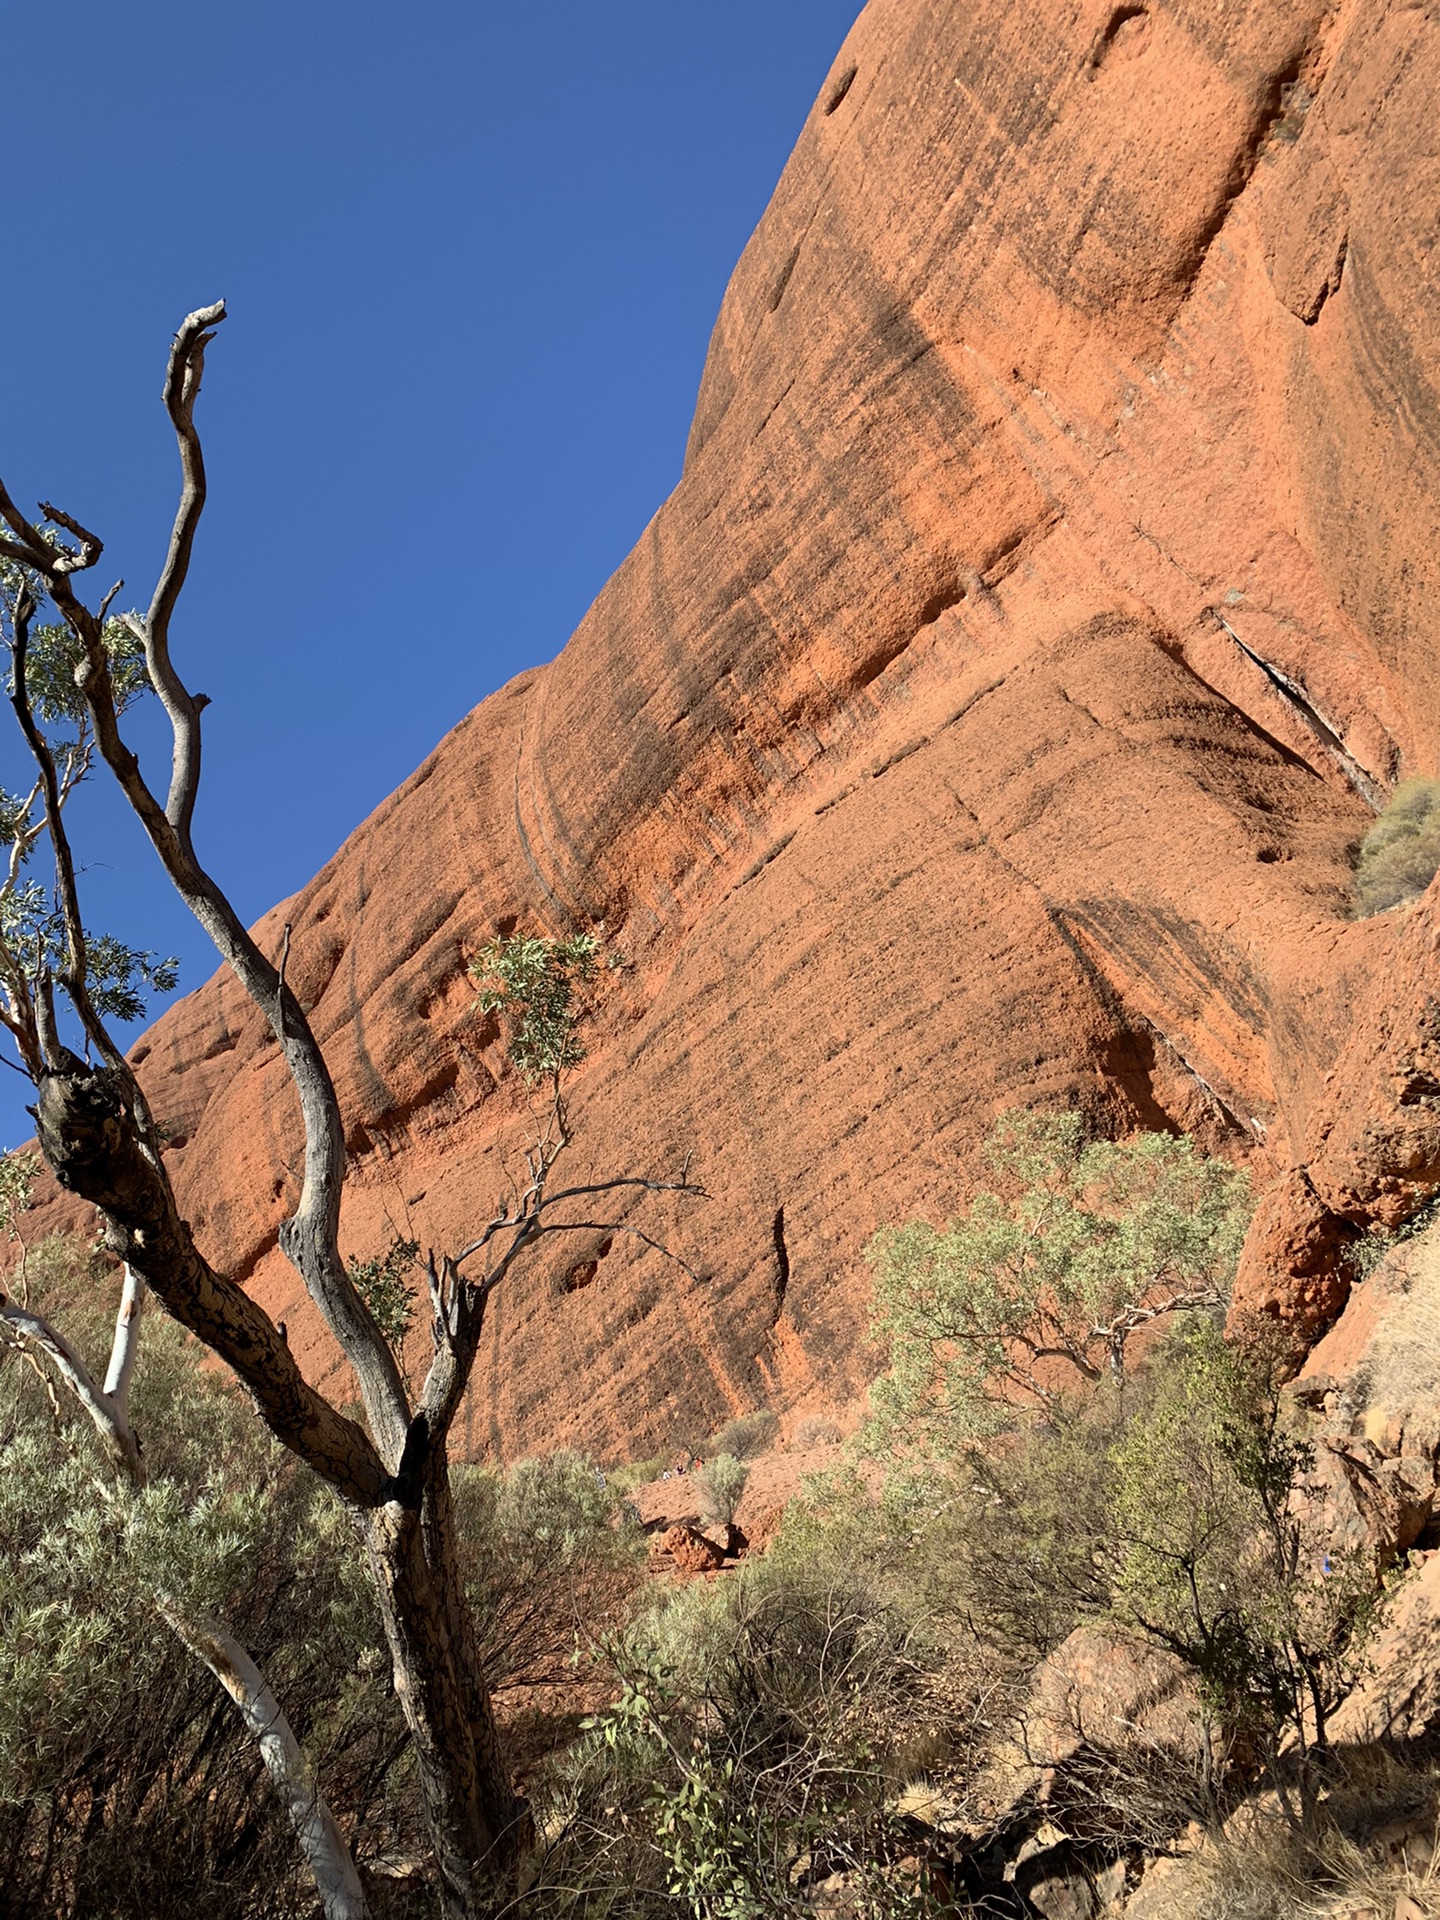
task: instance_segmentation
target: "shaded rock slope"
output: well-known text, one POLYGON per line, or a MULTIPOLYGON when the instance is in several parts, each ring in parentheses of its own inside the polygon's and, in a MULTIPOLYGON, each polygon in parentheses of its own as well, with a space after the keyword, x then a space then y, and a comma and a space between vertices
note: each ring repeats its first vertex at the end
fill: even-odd
MULTIPOLYGON (((452 1246, 487 1216, 528 1129, 523 1095, 463 976, 466 957, 496 929, 603 925, 624 966, 605 974, 573 1098, 576 1168, 667 1170, 688 1153, 711 1198, 646 1216, 693 1273, 618 1235, 577 1235, 499 1296, 465 1418, 470 1449, 667 1444, 760 1401, 790 1408, 851 1393, 872 1373, 863 1246, 878 1222, 954 1208, 977 1177, 976 1145, 999 1107, 1076 1102, 1105 1130, 1174 1124, 1252 1158, 1266 1196, 1245 1262, 1242 1299, 1317 1330, 1341 1306, 1343 1243, 1359 1224, 1403 1219, 1440 1176, 1440 898, 1356 924, 1347 917, 1352 851, 1398 776, 1435 772, 1440 751, 1439 38, 1434 5, 1273 0, 871 0, 842 49, 723 302, 681 481, 558 659, 487 699, 261 930, 269 951, 292 924, 290 971, 333 1061, 354 1159, 345 1235, 365 1255, 397 1232, 452 1246)), ((244 1275, 338 1391, 347 1390, 275 1246, 299 1160, 298 1124, 273 1041, 230 983, 217 979, 166 1014, 137 1049, 187 1208, 211 1257, 244 1275)))

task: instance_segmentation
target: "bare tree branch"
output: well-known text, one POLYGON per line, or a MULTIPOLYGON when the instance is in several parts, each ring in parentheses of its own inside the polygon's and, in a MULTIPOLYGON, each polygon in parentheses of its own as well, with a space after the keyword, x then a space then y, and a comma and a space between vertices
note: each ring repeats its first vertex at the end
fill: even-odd
POLYGON ((183 485, 166 558, 145 623, 146 661, 150 676, 173 729, 172 776, 165 814, 188 850, 201 766, 200 703, 187 691, 172 663, 169 650, 169 622, 188 573, 195 536, 208 494, 202 448, 193 419, 194 404, 200 389, 205 351, 217 326, 227 317, 224 300, 188 314, 175 335, 162 397, 178 439, 183 485))
MULTIPOLYGON (((583 1220, 585 1221, 546 1222, 542 1229, 545 1234, 580 1231, 584 1231, 629 1235, 680 1267, 693 1279, 698 1281, 700 1277, 684 1259, 662 1243, 637 1228, 622 1222, 583 1220)), ((489 1293, 497 1285, 497 1280, 488 1279, 480 1284, 483 1291, 489 1293)))
POLYGON ((36 528, 17 508, 2 481, 0 481, 0 516, 10 528, 17 544, 2 542, 0 546, 6 557, 37 570, 46 568, 55 556, 36 528))
POLYGON ((52 564, 56 571, 71 574, 89 569, 97 563, 103 551, 103 542, 66 513, 46 502, 40 502, 41 513, 49 520, 67 531, 81 541, 81 553, 77 556, 55 554, 52 564))

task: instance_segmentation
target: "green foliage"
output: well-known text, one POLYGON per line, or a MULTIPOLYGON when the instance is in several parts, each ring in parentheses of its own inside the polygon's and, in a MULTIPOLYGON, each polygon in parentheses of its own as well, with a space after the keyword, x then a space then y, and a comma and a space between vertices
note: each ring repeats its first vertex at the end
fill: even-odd
POLYGON ((875 1334, 890 1346, 891 1370, 875 1388, 872 1438, 885 1447, 915 1438, 945 1451, 1013 1423, 1017 1408, 1049 1407, 1076 1380, 1123 1379, 1126 1347, 1137 1328, 1170 1311, 1221 1303, 1230 1285, 1249 1214, 1249 1185, 1244 1173, 1195 1151, 1190 1140, 1149 1133, 1130 1143, 1084 1142, 1078 1115, 1001 1115, 987 1141, 987 1157, 1004 1181, 1003 1191, 977 1193, 967 1213, 942 1230, 921 1222, 879 1232, 868 1251, 875 1273, 875 1334))
POLYGON ((1351 1683, 1377 1599, 1373 1570, 1364 1557, 1332 1546, 1298 1499, 1314 1450, 1293 1430, 1279 1386, 1278 1360, 1229 1348, 1212 1322, 1196 1318, 1172 1340, 1147 1394, 1112 1449, 1109 1529, 1105 1543, 1113 1611, 1183 1657, 1199 1676, 1218 1721, 1250 1738, 1272 1762, 1287 1741, 1300 1755, 1326 1746, 1326 1718, 1351 1683))
POLYGON ((526 1536, 553 1550, 562 1563, 569 1564, 590 1549, 616 1518, 616 1501, 605 1476, 587 1457, 569 1449, 516 1463, 499 1489, 495 1513, 500 1527, 513 1536, 526 1536))
MULTIPOLYGON (((112 935, 86 933, 86 981, 97 1014, 125 1021, 139 1020, 147 1009, 142 987, 163 995, 175 990, 179 961, 173 956, 161 959, 148 950, 132 949, 112 935)), ((0 937, 12 960, 31 984, 37 980, 43 968, 57 974, 65 965, 67 946, 61 912, 50 890, 37 881, 27 880, 0 896, 0 937)))
MULTIPOLYGON (((31 628, 26 663, 26 686, 35 716, 47 726, 79 728, 85 715, 84 699, 74 679, 82 658, 79 642, 66 624, 49 624, 31 628)), ((117 712, 122 714, 134 701, 151 688, 142 644, 125 617, 113 616, 105 620, 102 631, 117 712)))
POLYGON ((1440 780, 1413 778, 1398 784, 1389 802, 1360 845, 1354 887, 1356 917, 1367 917, 1419 896, 1440 869, 1440 780))
POLYGON ((408 1282, 407 1276, 413 1269, 419 1253, 419 1243, 396 1236, 385 1253, 365 1263, 352 1257, 347 1264, 348 1274, 387 1342, 398 1352, 412 1322, 417 1289, 408 1282))
POLYGON ((35 1182, 39 1175, 42 1163, 39 1154, 32 1152, 11 1151, 0 1156, 0 1237, 7 1241, 16 1237, 18 1220, 30 1203, 35 1182))
POLYGON ((1023 1677, 1083 1622, 1116 1624, 1170 1650, 1193 1671, 1212 1724, 1268 1768, 1283 1805, 1298 1791, 1300 1820, 1309 1817, 1326 1747, 1328 1717, 1356 1676, 1379 1597, 1370 1558, 1335 1547, 1304 1503, 1313 1452, 1282 1389, 1278 1356, 1228 1347, 1213 1316, 1196 1313, 1179 1318, 1136 1376, 1073 1394, 988 1450, 972 1449, 889 1474, 878 1496, 850 1469, 814 1479, 786 1519, 776 1552, 804 1561, 849 1550, 859 1563, 886 1567, 908 1596, 905 1604, 977 1638, 997 1676, 1023 1677))
POLYGON ((743 1461, 731 1454, 721 1453, 709 1461, 695 1477, 701 1491, 710 1518, 724 1524, 733 1524, 740 1500, 749 1477, 749 1470, 743 1461))
POLYGON ((750 1413, 733 1417, 712 1435, 704 1450, 706 1457, 722 1454, 729 1454, 743 1460, 763 1452, 774 1442, 779 1430, 778 1416, 767 1410, 758 1410, 750 1413))
POLYGON ((145 1013, 148 1005, 140 990, 141 985, 159 996, 174 992, 178 978, 178 958, 172 956, 162 959, 149 951, 130 948, 113 935, 86 934, 86 979, 96 1011, 103 1017, 112 1017, 124 1022, 138 1021, 145 1013))
POLYGON ((533 1084, 556 1077, 584 1060, 585 1050, 577 1035, 576 986, 594 978, 600 941, 596 934, 580 934, 560 941, 546 936, 517 935, 490 941, 470 963, 469 972, 478 989, 479 1011, 504 1013, 513 1024, 508 1052, 527 1082, 533 1084))
POLYGON ((622 1613, 642 1568, 643 1536, 623 1511, 623 1494, 586 1456, 570 1450, 517 1463, 507 1474, 477 1465, 453 1468, 452 1483, 463 1577, 489 1685, 497 1687, 550 1683, 565 1675, 582 1633, 594 1636, 609 1613, 622 1613))
POLYGON ((559 1761, 545 1786, 559 1838, 531 1895, 541 1912, 559 1911, 567 1888, 579 1911, 747 1920, 814 1913, 819 1884, 838 1871, 848 1875, 847 1908, 859 1920, 894 1920, 931 1911, 922 1881, 889 1864, 902 1852, 902 1826, 889 1807, 897 1776, 896 1748, 918 1718, 934 1716, 929 1664, 903 1621, 854 1574, 837 1579, 766 1558, 717 1586, 700 1584, 667 1593, 639 1617, 615 1653, 623 1680, 618 1701, 587 1723, 586 1736, 559 1761))
MULTIPOLYGON (((65 623, 32 626, 25 664, 25 681, 33 715, 53 755, 62 808, 89 771, 93 746, 85 703, 75 678, 82 658, 79 642, 65 623)), ((49 888, 32 878, 0 892, 0 980, 14 1005, 44 972, 62 974, 68 945, 58 901, 49 888)), ((134 1022, 146 1013, 145 991, 167 995, 176 985, 178 960, 129 946, 113 935, 86 932, 86 983, 94 1009, 102 1017, 134 1022)), ((116 711, 122 713, 150 688, 143 646, 131 624, 137 616, 109 617, 101 627, 116 711)), ((35 815, 39 788, 26 798, 0 792, 0 860, 18 846, 23 867, 40 828, 35 815)), ((27 584, 38 605, 45 598, 40 579, 9 562, 0 567, 0 608, 7 616, 21 587, 27 584)), ((74 552, 73 545, 53 530, 41 530, 56 548, 74 552)), ((14 692, 13 662, 7 687, 14 692)))
POLYGON ((1360 1280, 1367 1279, 1394 1249, 1426 1233, 1440 1220, 1440 1195, 1433 1195, 1409 1219, 1393 1230, 1373 1226, 1349 1246, 1348 1258, 1352 1270, 1360 1280))
MULTIPOLYGON (((255 1743, 226 1695, 159 1617, 157 1589, 194 1611, 218 1614, 264 1666, 333 1802, 358 1818, 361 1856, 419 1844, 420 1812, 405 1762, 407 1735, 377 1648, 381 1634, 350 1521, 335 1498, 273 1443, 229 1382, 202 1367, 197 1346, 158 1312, 148 1315, 133 1387, 133 1411, 144 1438, 150 1483, 136 1496, 105 1471, 90 1425, 64 1398, 54 1408, 21 1354, 0 1349, 0 1846, 7 1873, 1 1905, 19 1920, 72 1920, 99 1913, 121 1920, 302 1920, 315 1906, 288 1823, 272 1793, 255 1743)), ((31 1251, 26 1262, 34 1305, 58 1320, 100 1373, 118 1290, 83 1244, 56 1238, 31 1251)))

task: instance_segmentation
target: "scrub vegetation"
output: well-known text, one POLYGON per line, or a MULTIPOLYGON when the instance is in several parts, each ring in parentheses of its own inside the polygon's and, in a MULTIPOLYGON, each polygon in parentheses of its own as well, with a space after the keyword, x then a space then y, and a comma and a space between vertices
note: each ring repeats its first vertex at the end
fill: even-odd
POLYGON ((1412 778, 1401 783, 1360 845, 1353 892, 1356 916, 1363 918, 1409 902, 1424 892, 1440 867, 1440 779, 1412 778))
MULTIPOLYGON (((458 1558, 485 1675, 534 1823, 510 1910, 541 1916, 894 1916, 1005 1911, 1004 1851, 1042 1818, 1023 1796, 997 1818, 996 1777, 1026 1760, 1036 1672, 1083 1628, 1164 1651, 1189 1678, 1194 1737, 1133 1752, 1121 1740, 1088 1742, 1044 1816, 1050 1846, 1073 1846, 1077 1875, 1128 1871, 1199 1823, 1214 1835, 1214 1900, 1242 1882, 1257 1915, 1301 1914, 1321 1892, 1360 1881, 1368 1857, 1337 1825, 1355 1766, 1330 1750, 1328 1716, 1355 1676, 1378 1599, 1374 1567, 1313 1535, 1298 1495, 1311 1462, 1275 1357, 1226 1345, 1217 1322, 1247 1208, 1243 1179, 1174 1139, 1088 1145, 1069 1121, 1009 1114, 991 1139, 998 1186, 948 1229, 877 1240, 877 1329, 895 1356, 858 1449, 805 1486, 769 1547, 720 1579, 648 1576, 629 1481, 575 1453, 450 1473, 458 1558), (1003 1289, 1021 1363, 965 1339, 978 1293, 1003 1289), (1263 1789, 1275 1818, 1241 1847, 1232 1816, 1263 1789), (1028 1376, 1041 1322, 1066 1364, 1052 1381, 1028 1376), (1026 1293, 1017 1223, 1045 1285, 1026 1293), (1107 1329, 1093 1350, 1080 1336, 1086 1300, 1107 1329), (1139 1354, 1110 1329, 1153 1328, 1139 1354)), ((0 1568, 0 1852, 14 1915, 306 1916, 315 1892, 248 1728, 156 1604, 222 1617, 262 1663, 358 1865, 366 1912, 416 1916, 437 1910, 423 1789, 344 1501, 273 1439, 178 1326, 154 1325, 136 1367, 133 1410, 150 1469, 143 1489, 116 1486, 92 1426, 14 1339, 0 1357, 0 1568)), ((77 1350, 104 1347, 118 1283, 102 1253, 58 1240, 24 1256, 30 1308, 72 1328, 77 1350)), ((728 1453, 709 1464, 715 1518, 733 1519, 746 1465, 728 1453)), ((1413 1767, 1389 1789, 1414 1801, 1434 1784, 1413 1767)))

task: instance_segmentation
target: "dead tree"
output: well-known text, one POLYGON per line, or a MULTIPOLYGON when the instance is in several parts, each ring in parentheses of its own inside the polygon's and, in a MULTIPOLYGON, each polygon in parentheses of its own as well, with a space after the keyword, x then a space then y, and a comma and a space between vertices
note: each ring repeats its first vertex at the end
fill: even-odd
POLYGON ((166 559, 147 615, 131 623, 172 731, 171 777, 162 802, 122 738, 105 623, 113 592, 94 611, 76 593, 76 577, 99 561, 103 543, 62 510, 42 503, 40 522, 26 518, 0 483, 0 557, 39 585, 74 639, 75 672, 93 741, 178 891, 277 1036, 304 1120, 303 1190, 278 1239, 356 1375, 364 1421, 344 1415, 304 1378, 280 1330, 262 1308, 200 1250, 175 1201, 156 1127, 139 1084, 92 1003, 74 862, 60 806, 62 776, 25 699, 26 595, 14 609, 16 713, 38 767, 41 807, 55 859, 55 901, 64 948, 53 967, 42 964, 9 1025, 40 1091, 36 1111, 40 1148, 58 1182, 100 1209, 107 1243, 176 1318, 233 1368, 277 1438, 332 1486, 355 1515, 388 1642, 396 1690, 410 1728, 446 1917, 468 1920, 486 1909, 530 1833, 527 1811, 511 1789, 458 1571, 448 1472, 448 1439, 474 1364, 488 1299, 544 1234, 598 1224, 575 1216, 599 1195, 697 1192, 685 1174, 668 1181, 635 1176, 559 1189, 551 1177, 567 1138, 562 1121, 531 1154, 527 1179, 468 1246, 429 1262, 433 1361, 413 1400, 394 1354, 348 1274, 337 1244, 346 1150, 339 1106, 325 1059, 282 967, 263 954, 194 850, 192 822, 201 769, 201 717, 207 696, 190 693, 171 659, 170 630, 206 498, 205 468, 193 416, 207 347, 225 314, 223 302, 188 315, 170 352, 163 399, 178 439, 183 483, 166 559), (55 1012, 57 984, 71 1004, 96 1062, 82 1060, 61 1041, 55 1012))

